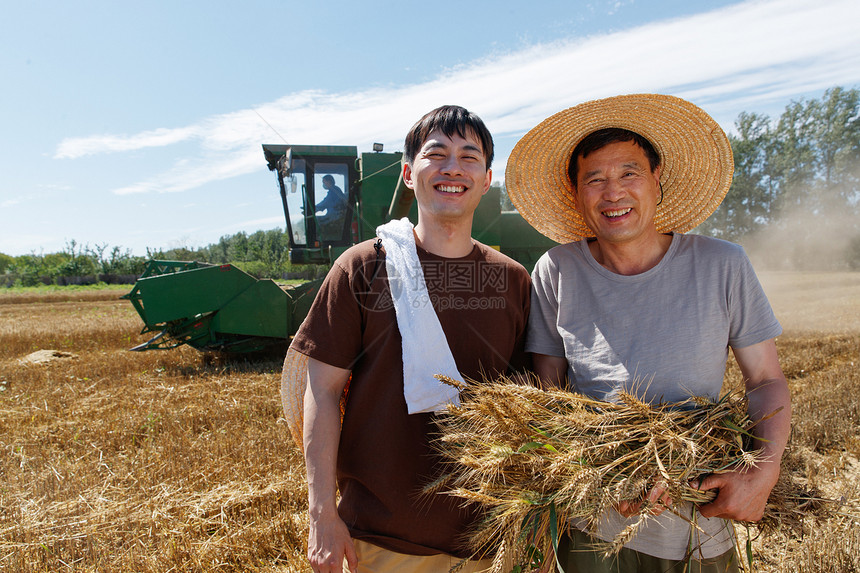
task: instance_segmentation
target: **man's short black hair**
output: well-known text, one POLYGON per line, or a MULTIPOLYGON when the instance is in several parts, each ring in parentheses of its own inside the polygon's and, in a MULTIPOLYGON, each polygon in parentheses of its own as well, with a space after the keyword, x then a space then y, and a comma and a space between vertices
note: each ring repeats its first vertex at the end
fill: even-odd
POLYGON ((578 157, 585 158, 590 154, 612 143, 627 142, 632 141, 643 150, 649 162, 651 173, 661 164, 661 157, 649 140, 637 133, 621 128, 606 128, 592 132, 580 141, 571 154, 568 167, 568 174, 574 188, 577 188, 578 166, 578 157))
POLYGON ((494 148, 492 136, 480 117, 460 106, 446 105, 435 109, 424 115, 410 130, 405 138, 404 157, 406 162, 411 165, 415 157, 426 141, 431 132, 438 130, 449 137, 457 135, 465 139, 471 131, 480 142, 486 161, 486 169, 490 169, 494 154, 494 148))

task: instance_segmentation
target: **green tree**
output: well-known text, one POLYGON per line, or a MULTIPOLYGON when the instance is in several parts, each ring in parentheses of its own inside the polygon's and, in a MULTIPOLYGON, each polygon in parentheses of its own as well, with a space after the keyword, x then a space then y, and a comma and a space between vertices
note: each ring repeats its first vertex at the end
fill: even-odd
POLYGON ((698 232, 704 233, 731 241, 737 241, 769 224, 774 214, 774 205, 779 194, 770 173, 769 159, 773 151, 773 137, 769 116, 742 112, 735 124, 739 135, 729 134, 735 163, 734 175, 731 187, 717 211, 699 227, 698 232))
POLYGON ((212 258, 213 262, 222 263, 228 262, 230 241, 232 237, 227 235, 221 237, 216 245, 212 245, 211 250, 212 258))
POLYGON ((239 232, 231 238, 227 251, 228 261, 244 261, 249 260, 247 256, 248 252, 248 238, 246 232, 239 232))
POLYGON ((860 197, 859 173, 860 163, 860 92, 836 87, 826 91, 820 100, 792 102, 780 118, 774 133, 775 154, 773 159, 776 175, 781 185, 783 207, 801 207, 812 214, 825 215, 831 212, 842 212, 846 209, 856 211, 860 197))
POLYGON ((856 242, 860 240, 860 99, 859 90, 836 87, 828 90, 818 99, 791 102, 776 121, 759 114, 741 113, 735 123, 737 134, 730 135, 735 164, 733 183, 722 205, 697 231, 742 243, 752 242, 770 247, 782 243, 791 245, 791 250, 783 249, 781 257, 795 261, 806 261, 807 268, 845 267, 856 255, 856 242), (766 236, 756 234, 766 228, 766 236))
POLYGON ((13 267, 15 260, 13 256, 7 255, 3 253, 0 253, 0 273, 5 273, 13 267))
POLYGON ((120 247, 116 246, 111 249, 110 254, 106 257, 103 256, 104 248, 100 252, 100 264, 102 268, 102 272, 106 274, 129 275, 138 275, 142 273, 145 267, 146 259, 143 257, 134 256, 129 248, 123 252, 120 247))
POLYGON ((99 267, 96 255, 93 254, 89 247, 80 245, 74 240, 70 240, 66 244, 65 250, 58 254, 63 261, 55 266, 48 267, 49 274, 56 276, 65 276, 63 277, 94 275, 99 272, 99 267))

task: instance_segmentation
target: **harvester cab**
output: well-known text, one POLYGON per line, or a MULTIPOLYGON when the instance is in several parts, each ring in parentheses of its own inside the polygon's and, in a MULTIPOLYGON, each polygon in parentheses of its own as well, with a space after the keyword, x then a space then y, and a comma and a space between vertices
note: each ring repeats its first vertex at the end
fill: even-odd
POLYGON ((350 246, 375 236, 376 227, 394 218, 408 217, 417 222, 417 210, 413 204, 414 195, 401 181, 402 152, 383 153, 381 144, 374 144, 374 152, 358 154, 356 147, 346 146, 299 146, 263 144, 263 149, 269 170, 276 174, 290 241, 290 261, 294 264, 320 264, 329 265, 350 246))
POLYGON ((357 241, 357 230, 353 217, 358 196, 357 151, 355 147, 339 146, 306 146, 264 145, 263 149, 270 170, 276 173, 285 216, 290 245, 290 259, 293 264, 326 264, 332 261, 333 251, 340 251, 357 241))

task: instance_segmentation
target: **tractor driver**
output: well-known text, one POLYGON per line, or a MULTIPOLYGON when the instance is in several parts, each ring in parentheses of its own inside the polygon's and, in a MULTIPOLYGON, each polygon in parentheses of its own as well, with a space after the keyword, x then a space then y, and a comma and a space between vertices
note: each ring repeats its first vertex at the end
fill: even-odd
POLYGON ((326 195, 320 202, 315 205, 315 213, 325 212, 325 214, 315 217, 321 229, 321 236, 325 239, 332 239, 339 238, 343 225, 343 220, 347 204, 347 198, 342 189, 335 184, 334 177, 330 174, 325 174, 322 179, 323 188, 327 191, 326 195))

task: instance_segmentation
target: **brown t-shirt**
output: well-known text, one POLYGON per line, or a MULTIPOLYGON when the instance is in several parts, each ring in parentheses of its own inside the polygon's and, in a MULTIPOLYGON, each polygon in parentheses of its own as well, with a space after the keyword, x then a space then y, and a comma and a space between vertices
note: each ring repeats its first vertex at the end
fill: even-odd
MULTIPOLYGON (((436 430, 431 413, 408 415, 403 392, 403 371, 401 339, 388 286, 383 249, 378 258, 371 240, 351 248, 336 261, 292 343, 293 349, 325 363, 352 371, 337 460, 337 476, 340 493, 339 514, 349 528, 352 536, 396 552, 417 555, 445 553, 467 558, 462 537, 478 515, 475 507, 464 508, 461 500, 443 495, 422 494, 423 487, 440 471, 439 459, 429 444, 436 430)), ((521 264, 478 242, 468 256, 454 259, 441 257, 417 248, 428 292, 461 375, 474 379, 522 369, 527 365, 523 345, 529 310, 530 278, 521 264)))

